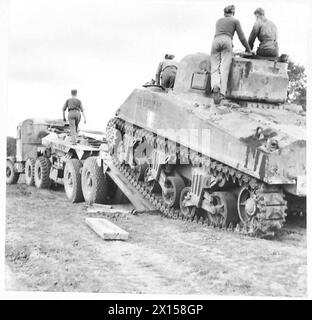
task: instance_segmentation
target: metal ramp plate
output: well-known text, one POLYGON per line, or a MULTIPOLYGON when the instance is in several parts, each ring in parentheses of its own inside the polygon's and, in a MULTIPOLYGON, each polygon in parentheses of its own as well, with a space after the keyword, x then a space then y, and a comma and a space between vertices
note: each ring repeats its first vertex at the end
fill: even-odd
POLYGON ((137 211, 155 211, 157 210, 149 201, 145 199, 141 193, 133 186, 132 186, 119 170, 116 167, 111 160, 105 160, 105 164, 107 167, 106 172, 119 188, 125 195, 134 206, 135 207, 137 211))

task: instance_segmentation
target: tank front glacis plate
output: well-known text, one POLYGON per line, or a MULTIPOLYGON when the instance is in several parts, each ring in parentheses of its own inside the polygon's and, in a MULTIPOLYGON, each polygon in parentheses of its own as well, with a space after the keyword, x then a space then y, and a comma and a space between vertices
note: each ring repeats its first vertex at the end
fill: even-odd
MULTIPOLYGON (((128 122, 172 140, 234 168, 269 183, 280 184, 294 184, 296 176, 288 173, 288 166, 293 166, 287 159, 287 155, 280 150, 270 154, 263 146, 264 142, 252 141, 258 126, 259 122, 250 118, 246 113, 225 108, 223 114, 215 114, 210 107, 194 106, 195 101, 190 101, 182 96, 164 92, 157 92, 147 89, 135 89, 121 107, 117 116, 128 122), (279 162, 284 163, 280 170, 270 171, 269 167, 279 162)), ((288 138, 279 133, 276 137, 283 136, 283 147, 294 142, 296 138, 288 138)), ((207 104, 211 101, 207 98, 207 104)), ((305 147, 301 147, 305 151, 305 147)))

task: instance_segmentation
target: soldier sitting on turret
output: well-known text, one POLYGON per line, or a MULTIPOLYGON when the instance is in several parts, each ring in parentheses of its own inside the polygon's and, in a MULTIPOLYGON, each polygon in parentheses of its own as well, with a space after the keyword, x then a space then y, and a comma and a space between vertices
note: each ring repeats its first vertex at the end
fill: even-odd
POLYGON ((264 10, 261 8, 257 8, 254 13, 256 17, 256 21, 250 34, 248 42, 251 49, 253 49, 255 39, 258 38, 260 43, 256 53, 260 56, 269 57, 278 57, 279 53, 279 49, 277 39, 278 37, 277 28, 274 23, 266 18, 264 10))
POLYGON ((165 60, 161 61, 159 64, 156 74, 156 84, 159 86, 161 82, 161 85, 166 88, 173 88, 175 80, 178 64, 174 59, 175 56, 171 54, 166 54, 165 56, 165 60))

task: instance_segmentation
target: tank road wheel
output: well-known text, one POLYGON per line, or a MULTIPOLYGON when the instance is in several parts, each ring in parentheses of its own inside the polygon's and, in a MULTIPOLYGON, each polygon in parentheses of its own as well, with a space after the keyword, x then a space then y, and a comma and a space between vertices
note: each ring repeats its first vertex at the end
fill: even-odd
POLYGON ((180 205, 180 209, 183 219, 186 219, 190 217, 191 213, 191 207, 189 206, 185 206, 185 202, 190 198, 191 191, 191 187, 187 187, 183 188, 180 194, 180 199, 179 203, 180 205))
POLYGON ((34 174, 35 186, 38 188, 48 188, 50 185, 51 180, 50 180, 49 176, 50 172, 51 164, 48 158, 42 156, 37 159, 35 163, 34 174))
POLYGON ((257 211, 257 204, 256 195, 249 190, 245 187, 243 187, 240 192, 238 196, 237 204, 237 208, 240 220, 245 224, 248 222, 256 215, 257 211))
POLYGON ((6 165, 6 183, 9 184, 16 184, 19 178, 19 173, 15 170, 13 161, 8 159, 7 158, 6 165))
POLYGON ((173 207, 178 205, 180 200, 180 195, 182 190, 185 186, 183 179, 179 176, 168 176, 165 182, 165 189, 162 190, 162 194, 164 201, 169 207, 173 207))
POLYGON ((230 192, 215 192, 211 195, 212 199, 213 211, 208 213, 208 217, 210 224, 217 227, 224 228, 228 227, 231 222, 234 225, 236 225, 238 221, 237 206, 236 207, 237 201, 234 195, 230 192))
POLYGON ((25 167, 25 181, 28 186, 33 186, 35 183, 35 177, 34 179, 35 171, 35 159, 31 158, 29 158, 26 160, 25 167))
POLYGON ((64 171, 64 175, 63 179, 65 192, 68 199, 69 200, 73 203, 75 203, 80 202, 84 200, 82 192, 81 181, 81 174, 82 162, 77 159, 71 159, 66 162, 66 163, 64 171))
POLYGON ((86 202, 90 204, 95 203, 104 203, 106 199, 108 190, 107 189, 107 185, 106 178, 102 170, 98 165, 95 157, 90 157, 85 160, 83 165, 81 179, 83 196, 86 202))

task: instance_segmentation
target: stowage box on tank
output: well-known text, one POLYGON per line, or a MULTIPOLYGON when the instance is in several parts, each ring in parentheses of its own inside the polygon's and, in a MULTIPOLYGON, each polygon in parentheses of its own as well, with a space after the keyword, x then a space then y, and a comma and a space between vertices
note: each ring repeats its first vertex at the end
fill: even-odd
POLYGON ((284 103, 286 98, 289 79, 287 72, 287 63, 265 60, 249 59, 238 57, 234 57, 229 77, 228 86, 227 97, 238 100, 257 101, 261 101, 269 103, 284 103))

